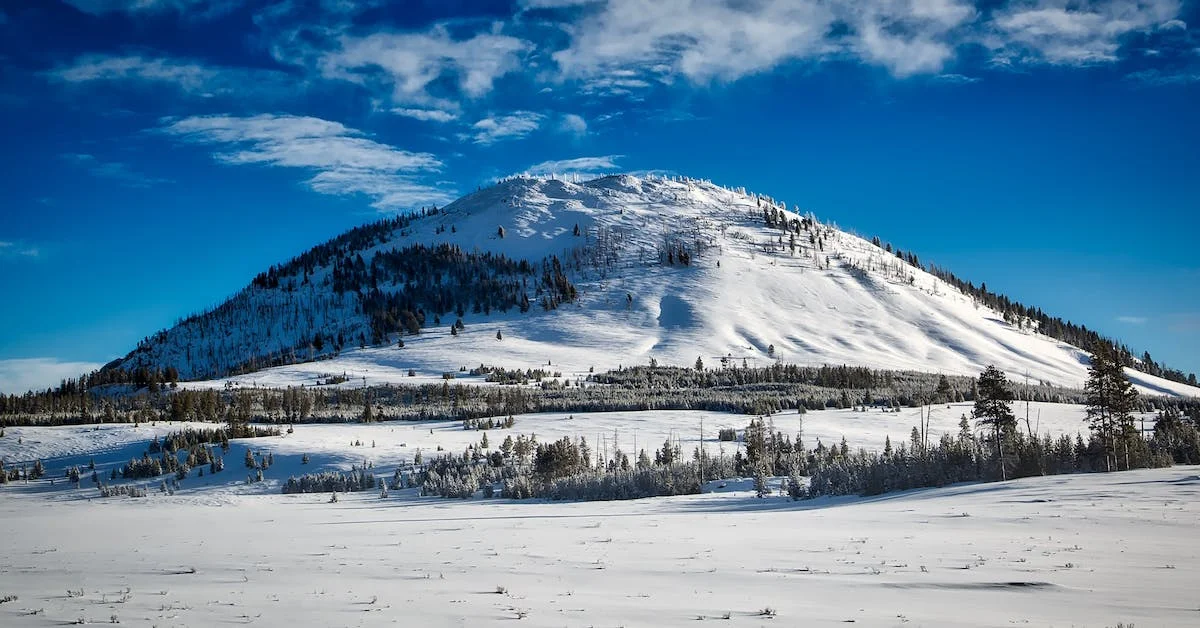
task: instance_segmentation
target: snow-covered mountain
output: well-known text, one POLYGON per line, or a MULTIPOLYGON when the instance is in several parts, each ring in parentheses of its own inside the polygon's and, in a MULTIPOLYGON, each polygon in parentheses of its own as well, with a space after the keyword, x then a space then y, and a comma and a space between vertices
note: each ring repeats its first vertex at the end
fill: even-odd
MULTIPOLYGON (((282 366, 242 377, 281 384, 310 381, 319 374, 348 372, 381 382, 404 377, 410 370, 430 374, 483 364, 512 368, 546 366, 571 374, 644 363, 718 365, 722 359, 761 366, 773 360, 803 364, 842 364, 971 375, 994 363, 1014 377, 1080 388, 1086 376, 1088 357, 1084 350, 1041 334, 1030 321, 1009 322, 954 286, 870 242, 768 198, 698 180, 618 175, 577 183, 551 178, 513 177, 437 210, 346 235, 266 274, 218 308, 151 337, 116 365, 124 369, 174 367, 184 379, 215 378, 277 364, 282 366)), ((1131 379, 1146 393, 1200 396, 1199 389, 1130 370, 1131 379)))

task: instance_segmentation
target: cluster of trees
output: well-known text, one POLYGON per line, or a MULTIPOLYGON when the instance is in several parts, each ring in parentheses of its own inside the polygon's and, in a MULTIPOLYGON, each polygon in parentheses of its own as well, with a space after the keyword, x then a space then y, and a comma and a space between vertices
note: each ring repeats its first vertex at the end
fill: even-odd
MULTIPOLYGON (((531 438, 508 436, 499 448, 488 452, 487 442, 469 447, 460 455, 443 456, 394 475, 392 488, 419 486, 426 495, 469 498, 480 492, 491 498, 498 483, 502 497, 588 500, 623 499, 697 492, 704 481, 734 477, 753 477, 760 496, 767 493, 767 477, 783 475, 788 492, 795 498, 850 494, 872 494, 967 481, 991 481, 1036 475, 1117 470, 1200 462, 1200 433, 1195 422, 1170 405, 1161 410, 1152 435, 1148 438, 1133 428, 1132 415, 1139 399, 1113 357, 1100 351, 1089 376, 1087 396, 1090 437, 1064 435, 1058 438, 1020 432, 1011 409, 1015 386, 996 367, 988 367, 971 386, 974 402, 971 418, 963 415, 958 433, 930 442, 928 434, 914 426, 909 440, 895 445, 887 438, 881 452, 851 451, 844 440, 838 445, 806 448, 800 432, 793 437, 776 430, 769 419, 753 418, 741 436, 742 448, 733 456, 711 456, 697 448, 688 459, 677 442, 669 440, 651 456, 641 449, 634 460, 618 449, 611 453, 594 451, 584 439, 565 438, 542 444, 531 438)), ((736 430, 721 430, 720 440, 737 440, 736 430)))
POLYGON ((460 319, 468 312, 480 314, 517 309, 525 313, 535 304, 548 310, 575 299, 578 293, 557 256, 545 257, 540 264, 488 252, 467 252, 451 244, 419 245, 377 251, 367 260, 362 249, 336 247, 313 258, 322 260, 329 271, 314 275, 308 262, 275 267, 225 303, 205 313, 194 315, 140 343, 128 357, 101 370, 138 369, 152 365, 173 364, 184 379, 240 373, 334 355, 348 346, 388 343, 390 335, 416 334, 426 327, 439 324, 441 317, 455 312, 460 319))
POLYGON ((6 468, 4 461, 0 458, 0 484, 25 480, 35 480, 39 479, 45 475, 45 469, 44 465, 40 459, 33 462, 32 466, 26 466, 6 468))
MULTIPOLYGON (((87 396, 88 404, 79 404, 80 396, 55 398, 54 413, 26 413, 29 408, 41 407, 49 398, 30 393, 7 406, 9 414, 0 414, 0 424, 35 425, 80 424, 94 422, 147 422, 159 420, 226 421, 252 429, 247 423, 352 422, 367 420, 483 420, 533 412, 575 412, 665 410, 705 410, 761 415, 787 410, 819 410, 827 408, 874 407, 884 409, 956 401, 974 401, 978 392, 975 378, 841 366, 806 367, 778 364, 760 368, 741 367, 736 360, 725 360, 730 366, 697 369, 639 366, 586 377, 605 386, 587 386, 544 379, 536 386, 475 387, 446 381, 438 384, 402 385, 350 389, 338 388, 240 389, 217 391, 167 390, 160 393, 111 397, 87 396)), ((1037 384, 1011 386, 1017 399, 1063 403, 1086 403, 1087 392, 1037 384)), ((1135 410, 1146 411, 1174 408, 1187 415, 1200 413, 1200 400, 1159 397, 1138 397, 1135 410)), ((496 369, 492 372, 528 373, 524 371, 496 369)))
POLYGON ((499 367, 480 365, 480 367, 469 370, 470 375, 475 376, 484 375, 487 382, 511 385, 524 385, 534 382, 538 382, 548 378, 561 378, 561 372, 553 372, 542 369, 507 369, 499 367))
POLYGON ((97 486, 100 497, 105 498, 122 496, 126 496, 136 498, 143 498, 147 496, 147 489, 143 486, 134 485, 128 484, 112 485, 101 483, 97 486))
POLYGON ((515 426, 515 418, 511 415, 504 418, 495 418, 489 417, 481 419, 464 419, 463 424, 463 430, 479 430, 484 431, 492 429, 510 429, 515 426))
POLYGON ((282 494, 305 493, 322 493, 353 492, 371 490, 376 488, 377 482, 375 477, 364 463, 364 467, 353 467, 349 472, 329 471, 302 475, 298 478, 294 476, 290 477, 282 487, 282 494))
POLYGON ((306 278, 312 275, 317 268, 328 266, 333 259, 344 256, 350 252, 366 250, 391 240, 396 232, 407 228, 415 221, 442 213, 437 206, 421 208, 413 212, 383 219, 354 228, 326 242, 316 246, 283 264, 273 266, 265 272, 260 274, 252 281, 252 285, 261 288, 278 288, 281 282, 292 280, 298 276, 306 278))
POLYGON ((389 485, 393 489, 420 487, 422 494, 454 498, 470 498, 481 492, 486 499, 498 493, 503 497, 518 499, 533 498, 587 500, 629 499, 699 492, 701 483, 706 479, 729 476, 733 471, 732 460, 722 455, 719 460, 707 459, 696 452, 691 460, 684 459, 678 443, 668 440, 652 457, 643 449, 632 462, 628 454, 617 449, 606 457, 604 452, 593 450, 584 438, 572 439, 567 437, 548 443, 540 443, 533 437, 509 435, 499 447, 489 450, 485 443, 471 446, 458 455, 443 455, 396 471, 389 485))
POLYGON ((491 252, 465 252, 455 245, 442 244, 430 247, 419 245, 377 252, 368 266, 361 255, 335 260, 331 273, 331 287, 336 293, 355 292, 361 295, 361 311, 369 320, 373 344, 380 344, 392 333, 416 334, 428 324, 426 311, 440 317, 452 312, 461 318, 469 311, 488 315, 494 310, 506 312, 514 308, 526 313, 534 302, 540 302, 544 309, 555 309, 560 303, 573 301, 577 295, 576 288, 567 278, 560 260, 555 256, 543 259, 540 269, 524 260, 517 261, 491 252))
POLYGON ((872 494, 965 481, 990 481, 1029 476, 1079 472, 1098 472, 1200 463, 1200 437, 1196 417, 1186 418, 1174 407, 1161 409, 1152 434, 1147 437, 1133 422, 1139 396, 1123 373, 1115 351, 1103 344, 1095 349, 1086 387, 1089 438, 1064 436, 1057 439, 1020 432, 1011 409, 1012 389, 1003 372, 990 366, 980 376, 972 415, 983 432, 978 437, 964 415, 958 436, 944 435, 935 445, 927 446, 915 427, 910 444, 893 448, 889 442, 883 452, 848 452, 845 447, 814 451, 808 459, 810 482, 806 490, 797 482, 796 496, 813 496, 837 494, 872 494))

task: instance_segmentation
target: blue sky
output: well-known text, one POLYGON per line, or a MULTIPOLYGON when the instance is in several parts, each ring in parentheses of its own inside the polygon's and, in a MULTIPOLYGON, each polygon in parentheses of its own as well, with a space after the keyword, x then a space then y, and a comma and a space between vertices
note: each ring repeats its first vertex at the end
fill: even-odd
POLYGON ((345 0, 11 0, 0 6, 0 134, 0 392, 45 386, 124 354, 142 337, 223 300, 265 267, 378 215, 449 201, 499 176, 520 172, 660 171, 701 177, 771 195, 862 233, 883 238, 976 282, 1108 334, 1176 368, 1200 372, 1200 266, 1194 248, 1200 222, 1200 33, 1196 3, 1167 0, 972 2, 957 0, 579 0, 352 2, 345 0))

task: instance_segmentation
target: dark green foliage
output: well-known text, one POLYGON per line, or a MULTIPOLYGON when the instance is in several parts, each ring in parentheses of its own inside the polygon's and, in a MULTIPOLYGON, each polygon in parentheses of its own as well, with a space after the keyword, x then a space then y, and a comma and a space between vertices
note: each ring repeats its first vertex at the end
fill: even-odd
POLYGON ((990 428, 996 449, 1001 478, 1007 478, 1006 463, 1003 452, 1005 440, 1011 440, 1015 432, 1016 420, 1010 408, 1014 395, 1004 372, 990 364, 977 379, 973 416, 979 424, 990 428))
POLYGON ((282 494, 305 493, 350 492, 373 490, 377 485, 374 476, 365 469, 355 468, 348 472, 329 471, 311 474, 306 474, 299 477, 290 477, 282 488, 282 494))
POLYGON ((1105 448, 1107 469, 1111 470, 1120 461, 1119 450, 1124 451, 1125 467, 1129 469, 1129 441, 1136 436, 1131 413, 1136 409, 1139 394, 1128 380, 1111 347, 1099 344, 1094 350, 1085 389, 1087 396, 1087 420, 1093 433, 1099 436, 1105 448))
POLYGON ((1184 417, 1176 409, 1168 409, 1161 411, 1155 423, 1151 442, 1153 449, 1166 453, 1178 464, 1200 464, 1200 434, 1195 421, 1184 417))

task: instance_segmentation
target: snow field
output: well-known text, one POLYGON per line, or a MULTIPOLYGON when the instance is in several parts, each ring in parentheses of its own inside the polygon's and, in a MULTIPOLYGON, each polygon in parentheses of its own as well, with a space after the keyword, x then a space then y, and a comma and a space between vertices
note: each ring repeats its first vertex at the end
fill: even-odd
POLYGON ((1200 529, 1200 476, 1195 466, 1108 474, 1061 476, 923 490, 872 498, 844 498, 797 502, 736 492, 621 502, 555 503, 397 498, 382 501, 374 494, 348 494, 332 505, 325 495, 235 495, 218 508, 188 496, 56 502, 29 493, 6 494, 0 501, 0 518, 12 524, 0 538, 0 594, 19 598, 0 607, 0 625, 43 626, 79 621, 105 623, 114 615, 124 625, 205 626, 228 624, 373 626, 378 625, 465 626, 517 620, 532 626, 641 625, 678 626, 727 617, 730 625, 998 626, 1016 624, 1047 626, 1193 626, 1199 613, 1200 561, 1194 540, 1200 529))

